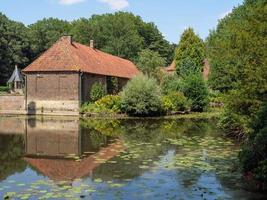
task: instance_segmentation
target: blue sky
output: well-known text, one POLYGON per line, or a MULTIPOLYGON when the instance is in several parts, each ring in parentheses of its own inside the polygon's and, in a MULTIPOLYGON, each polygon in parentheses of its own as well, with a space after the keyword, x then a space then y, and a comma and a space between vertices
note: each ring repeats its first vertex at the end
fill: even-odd
POLYGON ((0 11, 12 19, 18 21, 22 22, 28 25, 35 22, 40 19, 44 18, 53 17, 69 20, 70 21, 82 17, 89 17, 94 14, 112 13, 118 11, 118 10, 131 12, 142 17, 145 22, 154 22, 168 41, 177 43, 181 34, 185 28, 190 26, 194 28, 197 33, 204 39, 208 36, 209 30, 215 28, 219 19, 231 11, 233 7, 241 4, 244 0, 0 0, 0 11))

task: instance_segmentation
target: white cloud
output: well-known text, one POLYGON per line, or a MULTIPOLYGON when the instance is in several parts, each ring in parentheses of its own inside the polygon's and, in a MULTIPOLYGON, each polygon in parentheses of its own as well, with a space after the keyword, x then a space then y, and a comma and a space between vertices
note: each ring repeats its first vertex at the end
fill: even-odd
POLYGON ((219 17, 219 19, 221 19, 227 16, 228 15, 232 12, 232 10, 228 10, 227 12, 222 13, 219 17))
POLYGON ((84 0, 59 0, 59 4, 66 5, 70 5, 80 3, 86 1, 84 0))
POLYGON ((99 0, 99 1, 107 4, 112 8, 110 9, 117 10, 121 10, 129 6, 129 4, 128 0, 99 0))

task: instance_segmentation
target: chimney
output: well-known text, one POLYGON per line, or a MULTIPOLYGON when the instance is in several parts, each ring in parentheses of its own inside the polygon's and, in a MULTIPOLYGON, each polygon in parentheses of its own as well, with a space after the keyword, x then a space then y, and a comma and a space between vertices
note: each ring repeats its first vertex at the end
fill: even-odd
POLYGON ((90 40, 90 48, 94 48, 94 40, 90 40))

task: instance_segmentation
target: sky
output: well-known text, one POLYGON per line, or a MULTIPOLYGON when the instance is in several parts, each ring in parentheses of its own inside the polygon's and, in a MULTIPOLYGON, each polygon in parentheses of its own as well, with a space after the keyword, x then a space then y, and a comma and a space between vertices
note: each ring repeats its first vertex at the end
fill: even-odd
POLYGON ((243 2, 243 0, 0 0, 0 11, 8 17, 13 20, 22 22, 27 25, 34 23, 38 20, 45 18, 53 17, 70 21, 83 17, 89 18, 91 15, 96 14, 113 13, 117 11, 126 11, 141 16, 144 21, 149 22, 154 22, 167 40, 173 43, 177 43, 182 33, 187 27, 192 27, 204 40, 208 35, 210 30, 215 28, 219 20, 229 13, 230 13, 233 7, 237 6, 243 2))

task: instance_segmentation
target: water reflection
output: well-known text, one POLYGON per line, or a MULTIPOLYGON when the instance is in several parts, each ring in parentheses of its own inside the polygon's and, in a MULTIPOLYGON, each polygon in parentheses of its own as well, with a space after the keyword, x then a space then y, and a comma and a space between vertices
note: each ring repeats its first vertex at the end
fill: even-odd
POLYGON ((98 160, 100 159, 104 160, 108 160, 117 155, 123 150, 123 147, 119 141, 115 141, 110 137, 97 132, 91 133, 85 128, 80 127, 78 120, 64 119, 59 120, 51 119, 41 119, 29 118, 28 122, 25 140, 26 141, 25 148, 25 153, 24 160, 32 167, 47 177, 57 182, 61 181, 72 182, 76 179, 82 178, 88 176, 92 177, 93 170, 101 164, 98 160))
POLYGON ((239 172, 235 168, 236 157, 239 147, 228 139, 221 137, 213 121, 175 120, 152 119, 148 120, 99 120, 95 119, 85 120, 80 120, 76 118, 38 118, 6 117, 0 119, 0 197, 8 195, 17 199, 38 198, 57 199, 72 199, 84 197, 96 199, 142 199, 146 198, 161 199, 263 199, 267 196, 246 192, 243 188, 239 172))

